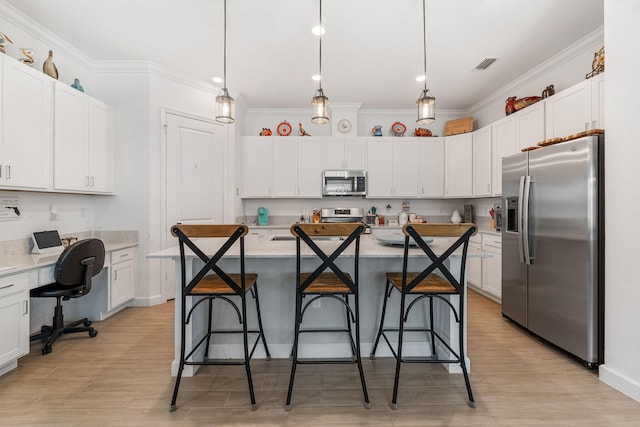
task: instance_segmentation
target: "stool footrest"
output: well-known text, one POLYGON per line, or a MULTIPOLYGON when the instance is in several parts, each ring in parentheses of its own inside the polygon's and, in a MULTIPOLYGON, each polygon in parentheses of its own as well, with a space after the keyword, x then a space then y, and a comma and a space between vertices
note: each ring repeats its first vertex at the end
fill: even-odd
POLYGON ((310 358, 298 358, 297 363, 300 364, 348 364, 357 363, 357 358, 354 356, 350 357, 344 358, 328 358, 324 359, 310 358))

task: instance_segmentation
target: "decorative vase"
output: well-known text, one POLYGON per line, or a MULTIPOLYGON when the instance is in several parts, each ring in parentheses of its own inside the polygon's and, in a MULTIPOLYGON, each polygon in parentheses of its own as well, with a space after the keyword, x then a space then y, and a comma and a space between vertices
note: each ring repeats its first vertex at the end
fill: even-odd
POLYGON ((451 222, 455 224, 459 224, 462 222, 462 218, 458 210, 456 209, 455 209, 451 217, 451 222))
POLYGON ((84 92, 84 89, 80 82, 78 78, 74 78, 74 82, 72 85, 71 83, 71 87, 81 92, 84 92))
POLYGON ((506 101, 505 110, 505 112, 507 116, 515 112, 516 110, 515 105, 516 97, 508 97, 506 101))
POLYGON ((377 137, 381 137, 383 135, 382 132, 382 127, 381 125, 377 125, 373 127, 372 131, 372 135, 377 137))

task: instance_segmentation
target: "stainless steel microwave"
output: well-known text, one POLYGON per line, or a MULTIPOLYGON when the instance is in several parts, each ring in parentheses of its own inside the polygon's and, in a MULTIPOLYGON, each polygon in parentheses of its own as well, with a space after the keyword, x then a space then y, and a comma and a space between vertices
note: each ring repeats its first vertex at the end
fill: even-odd
POLYGON ((322 176, 323 196, 333 196, 337 195, 344 196, 361 196, 366 195, 366 171, 362 170, 324 170, 322 176))

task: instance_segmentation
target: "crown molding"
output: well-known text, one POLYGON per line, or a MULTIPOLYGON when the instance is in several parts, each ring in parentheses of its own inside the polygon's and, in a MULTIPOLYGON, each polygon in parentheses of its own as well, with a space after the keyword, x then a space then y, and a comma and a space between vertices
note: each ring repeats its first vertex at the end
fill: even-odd
MULTIPOLYGON (((362 109, 357 112, 364 114, 416 114, 417 109, 411 108, 413 109, 362 109)), ((436 109, 437 114, 451 115, 455 115, 466 114, 468 110, 454 109, 440 109, 436 109)))
POLYGON ((589 49, 595 44, 604 40, 604 26, 602 26, 585 36, 539 65, 503 87, 481 101, 473 105, 467 110, 465 114, 470 114, 492 103, 503 99, 518 88, 527 84, 565 63, 589 49))
POLYGON ((74 47, 46 28, 3 0, 0 0, 0 16, 9 22, 46 45, 50 46, 50 49, 79 63, 86 68, 90 69, 93 63, 92 59, 78 49, 74 47))

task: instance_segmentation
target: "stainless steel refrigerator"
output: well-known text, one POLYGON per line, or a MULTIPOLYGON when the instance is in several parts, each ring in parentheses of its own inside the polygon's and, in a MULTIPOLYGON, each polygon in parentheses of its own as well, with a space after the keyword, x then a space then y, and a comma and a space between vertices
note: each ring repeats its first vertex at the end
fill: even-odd
POLYGON ((577 357, 592 368, 603 362, 603 322, 604 290, 603 286, 604 232, 604 201, 603 168, 604 136, 589 136, 578 139, 503 158, 502 181, 504 226, 502 232, 502 314, 531 332, 577 357))

